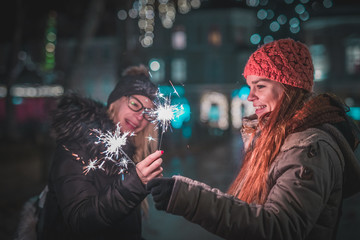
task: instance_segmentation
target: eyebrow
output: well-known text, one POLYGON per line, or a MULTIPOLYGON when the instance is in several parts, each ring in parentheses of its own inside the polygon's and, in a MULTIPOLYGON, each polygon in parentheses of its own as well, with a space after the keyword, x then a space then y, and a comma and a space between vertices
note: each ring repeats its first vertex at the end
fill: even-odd
MULTIPOLYGON (((153 109, 154 107, 155 106, 148 108, 150 107, 146 107, 142 101, 136 97, 132 95, 130 97, 134 98, 135 99, 141 104, 142 108, 146 110, 153 109)), ((148 102, 146 99, 145 102, 148 102)))
POLYGON ((271 81, 271 80, 264 78, 260 78, 262 79, 255 80, 250 83, 255 84, 256 84, 262 81, 267 82, 271 81))

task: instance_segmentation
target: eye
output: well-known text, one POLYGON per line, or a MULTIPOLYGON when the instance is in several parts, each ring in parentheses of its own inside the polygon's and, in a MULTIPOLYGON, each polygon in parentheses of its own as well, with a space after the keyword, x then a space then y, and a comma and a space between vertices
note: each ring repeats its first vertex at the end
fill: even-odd
POLYGON ((260 89, 264 88, 266 86, 264 85, 257 85, 257 88, 260 89))
POLYGON ((139 111, 142 107, 140 103, 134 99, 130 99, 129 103, 129 107, 133 110, 135 111, 139 111))
POLYGON ((130 103, 132 106, 137 107, 138 105, 138 103, 133 100, 131 100, 130 103))

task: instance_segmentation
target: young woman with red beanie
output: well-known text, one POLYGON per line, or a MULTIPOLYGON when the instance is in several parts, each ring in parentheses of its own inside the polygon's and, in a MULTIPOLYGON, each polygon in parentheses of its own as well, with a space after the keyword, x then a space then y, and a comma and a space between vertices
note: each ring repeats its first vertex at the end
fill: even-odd
POLYGON ((62 97, 54 114, 53 127, 57 143, 47 185, 48 191, 37 225, 37 239, 67 239, 97 239, 142 239, 141 230, 143 214, 141 208, 146 211, 146 203, 145 198, 148 194, 145 187, 146 183, 155 177, 162 176, 161 157, 163 151, 157 151, 157 144, 148 142, 146 138, 149 134, 158 135, 148 111, 154 107, 153 101, 157 93, 157 88, 150 80, 148 70, 144 65, 132 66, 125 70, 122 76, 109 97, 106 106, 99 102, 71 93, 62 97), (100 131, 104 133, 113 133, 118 129, 123 135, 130 131, 134 136, 129 135, 121 147, 124 154, 104 156, 105 145, 100 143, 96 135, 100 131), (122 159, 126 156, 130 158, 125 163, 122 159), (119 123, 120 129, 116 128, 119 123))
POLYGON ((360 192, 360 164, 354 152, 358 145, 360 137, 360 130, 346 114, 346 107, 335 96, 328 94, 315 95, 312 91, 313 81, 313 64, 308 48, 302 43, 289 39, 280 39, 264 45, 251 55, 244 70, 244 76, 250 88, 248 99, 256 109, 255 114, 245 119, 242 131, 245 140, 246 152, 242 167, 226 194, 207 185, 182 176, 174 176, 170 178, 155 178, 146 185, 152 195, 157 209, 183 216, 188 220, 225 239, 308 239, 335 239, 338 226, 343 199, 360 192))

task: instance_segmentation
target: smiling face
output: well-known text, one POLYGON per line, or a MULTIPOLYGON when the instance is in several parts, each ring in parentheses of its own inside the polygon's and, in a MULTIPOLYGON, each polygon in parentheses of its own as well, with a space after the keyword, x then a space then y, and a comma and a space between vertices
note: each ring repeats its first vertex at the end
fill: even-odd
POLYGON ((250 88, 250 93, 247 100, 253 102, 253 105, 256 110, 255 112, 258 118, 266 113, 273 111, 280 100, 284 92, 284 89, 281 83, 267 79, 266 78, 253 75, 248 75, 246 81, 250 88))
POLYGON ((153 108, 154 106, 152 102, 149 98, 142 95, 134 95, 128 97, 124 96, 112 103, 109 108, 111 113, 112 118, 115 124, 120 123, 122 133, 127 131, 137 133, 143 130, 150 122, 144 119, 143 112, 143 108, 138 111, 133 111, 129 106, 130 103, 134 107, 134 104, 138 104, 141 109, 141 103, 144 108, 149 109, 153 108), (132 102, 132 97, 135 97, 137 103, 132 102))

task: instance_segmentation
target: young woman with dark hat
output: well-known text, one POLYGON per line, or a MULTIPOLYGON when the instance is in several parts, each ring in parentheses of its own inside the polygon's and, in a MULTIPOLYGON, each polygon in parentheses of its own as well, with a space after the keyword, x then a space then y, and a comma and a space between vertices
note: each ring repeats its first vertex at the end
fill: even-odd
POLYGON ((156 208, 177 215, 183 216, 188 220, 198 224, 207 230, 226 239, 335 239, 337 231, 343 199, 360 192, 360 169, 359 160, 354 153, 360 140, 359 129, 346 114, 346 107, 335 96, 328 94, 315 95, 312 91, 314 70, 310 53, 306 45, 291 39, 281 39, 264 45, 250 56, 243 74, 251 90, 247 100, 252 102, 256 110, 254 115, 245 119, 242 133, 247 140, 245 157, 241 169, 226 194, 207 185, 182 176, 174 176, 170 178, 157 178, 150 181, 147 186, 153 196, 156 208))
POLYGON ((144 65, 127 68, 107 100, 107 106, 88 98, 84 98, 76 94, 68 94, 61 99, 54 115, 53 128, 56 135, 57 145, 49 176, 46 200, 37 225, 39 239, 142 239, 141 230, 141 225, 143 214, 141 207, 146 211, 146 205, 144 200, 148 193, 144 186, 149 180, 162 175, 161 159, 162 151, 157 150, 156 142, 149 142, 146 137, 151 134, 156 138, 157 131, 151 121, 153 116, 148 113, 154 108, 153 101, 157 93, 157 88, 150 80, 148 70, 144 65), (117 123, 122 134, 130 133, 125 144, 121 147, 124 154, 113 156, 96 169, 87 169, 94 161, 104 157, 104 144, 99 144, 96 133, 111 133, 117 130, 117 123), (125 166, 121 160, 125 156, 129 157, 126 168, 120 171, 118 166, 125 166))

